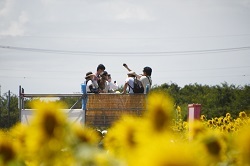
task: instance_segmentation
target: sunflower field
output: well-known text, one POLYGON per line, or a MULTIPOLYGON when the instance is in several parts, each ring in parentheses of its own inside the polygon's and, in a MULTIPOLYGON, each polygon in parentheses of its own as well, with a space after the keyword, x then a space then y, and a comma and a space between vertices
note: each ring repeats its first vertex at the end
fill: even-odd
POLYGON ((211 119, 206 119, 206 115, 201 115, 200 120, 189 122, 183 121, 181 107, 174 107, 174 102, 172 98, 165 93, 156 92, 158 93, 150 93, 147 98, 146 110, 141 117, 127 116, 125 115, 118 120, 105 132, 86 126, 68 121, 66 114, 60 110, 65 107, 63 103, 55 102, 41 102, 37 101, 33 102, 31 107, 35 110, 33 118, 29 125, 18 124, 9 130, 0 131, 0 165, 9 166, 79 166, 85 165, 88 166, 189 166, 250 166, 250 138, 249 125, 250 121, 248 116, 243 110, 237 118, 232 118, 228 112, 224 117, 215 117, 211 119))

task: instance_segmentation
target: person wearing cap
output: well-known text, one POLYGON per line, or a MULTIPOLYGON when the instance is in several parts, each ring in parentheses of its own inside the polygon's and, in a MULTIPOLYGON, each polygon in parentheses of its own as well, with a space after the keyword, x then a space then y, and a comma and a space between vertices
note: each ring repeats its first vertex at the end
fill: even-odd
POLYGON ((132 88, 134 88, 134 78, 136 77, 136 73, 132 71, 129 71, 127 74, 128 77, 126 78, 122 93, 122 94, 126 94, 127 93, 127 89, 128 87, 128 92, 129 94, 133 94, 134 93, 132 88))
MULTIPOLYGON (((139 75, 135 74, 138 79, 142 82, 144 89, 144 94, 149 93, 147 92, 151 89, 152 83, 151 75, 152 73, 152 68, 147 66, 143 68, 143 74, 139 75)), ((129 71, 133 71, 127 66, 128 65, 124 63, 123 66, 129 71)))
POLYGON ((98 87, 96 87, 93 83, 93 79, 94 81, 95 74, 94 74, 91 72, 87 72, 85 78, 86 89, 87 93, 99 93, 98 87))

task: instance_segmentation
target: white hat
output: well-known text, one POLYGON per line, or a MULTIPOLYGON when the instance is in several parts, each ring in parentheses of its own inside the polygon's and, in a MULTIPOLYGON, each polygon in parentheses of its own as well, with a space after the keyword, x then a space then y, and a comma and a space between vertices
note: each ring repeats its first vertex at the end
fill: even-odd
POLYGON ((132 75, 136 76, 136 73, 134 71, 130 71, 126 74, 128 75, 132 75))
POLYGON ((86 75, 85 79, 89 79, 90 77, 96 75, 91 72, 87 72, 86 75))

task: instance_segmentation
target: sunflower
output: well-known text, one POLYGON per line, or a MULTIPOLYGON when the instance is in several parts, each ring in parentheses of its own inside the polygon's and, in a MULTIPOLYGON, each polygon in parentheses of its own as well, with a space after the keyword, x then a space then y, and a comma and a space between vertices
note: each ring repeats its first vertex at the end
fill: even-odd
POLYGON ((213 163, 215 163, 223 161, 225 159, 226 149, 226 143, 224 137, 225 136, 218 131, 216 130, 212 130, 205 133, 201 136, 199 140, 203 148, 205 156, 207 157, 207 160, 213 163))
POLYGON ((206 116, 205 115, 201 115, 200 119, 204 122, 205 120, 206 122, 206 116))
POLYGON ((66 148, 67 144, 67 134, 69 131, 67 120, 65 113, 60 110, 64 107, 62 103, 54 102, 39 102, 37 101, 32 103, 32 106, 35 110, 33 119, 28 127, 27 138, 27 154, 31 160, 35 164, 41 164, 45 165, 49 163, 52 164, 57 162, 57 158, 60 158, 63 153, 62 149, 66 148), (40 155, 33 155, 38 154, 40 155))
POLYGON ((161 93, 157 92, 159 93, 154 92, 149 95, 147 99, 147 109, 144 115, 146 119, 148 119, 151 124, 152 130, 156 133, 161 133, 162 131, 169 130, 173 118, 174 108, 174 103, 172 98, 168 95, 162 92, 161 93))
POLYGON ((76 140, 71 142, 75 142, 77 144, 81 143, 93 145, 98 145, 99 141, 100 142, 102 138, 103 137, 99 135, 100 132, 92 128, 85 126, 81 126, 83 125, 75 124, 77 125, 73 125, 71 131, 72 129, 73 135, 73 136, 75 139, 76 140))
POLYGON ((12 143, 15 148, 18 152, 19 157, 22 158, 27 158, 26 153, 27 155, 27 133, 29 130, 28 131, 28 126, 27 126, 23 124, 19 123, 17 124, 11 128, 10 133, 9 133, 13 141, 13 143, 12 143))
POLYGON ((138 144, 146 138, 144 137, 145 138, 138 137, 143 135, 143 130, 145 130, 145 122, 143 125, 142 119, 138 117, 135 117, 123 116, 120 120, 116 121, 110 129, 104 138, 104 145, 105 149, 109 150, 109 152, 120 158, 121 157, 122 158, 127 157, 132 154, 135 149, 138 148, 138 144))
POLYGON ((231 114, 230 113, 226 113, 226 117, 231 117, 231 114))
POLYGON ((41 102, 37 101, 39 102, 33 102, 32 105, 35 110, 34 114, 34 118, 31 123, 31 126, 34 126, 39 128, 41 132, 45 139, 56 138, 61 137, 64 132, 63 131, 64 128, 67 123, 67 121, 66 114, 60 109, 64 108, 64 105, 62 103, 58 102, 41 102))
POLYGON ((197 139, 200 135, 204 134, 207 130, 203 124, 203 123, 197 120, 193 122, 190 122, 189 125, 189 131, 190 137, 188 137, 192 140, 193 139, 197 139))
POLYGON ((247 114, 243 111, 239 113, 239 117, 242 119, 246 119, 247 118, 247 114))
POLYGON ((242 127, 239 134, 236 142, 236 146, 240 153, 238 156, 242 162, 241 166, 242 165, 250 165, 250 156, 249 158, 250 154, 250 132, 246 132, 249 130, 249 126, 248 125, 244 125, 246 126, 242 127))
POLYGON ((17 162, 17 152, 12 143, 12 141, 10 137, 5 133, 1 131, 0 132, 0 165, 10 165, 12 162, 12 164, 16 162, 17 162))
POLYGON ((187 144, 187 143, 171 141, 167 136, 165 137, 158 137, 157 139, 153 139, 150 144, 148 144, 145 146, 141 147, 138 151, 137 155, 134 156, 134 157, 129 163, 130 166, 140 166, 138 165, 149 166, 187 166, 202 165, 197 154, 196 148, 193 148, 194 145, 191 143, 187 144))

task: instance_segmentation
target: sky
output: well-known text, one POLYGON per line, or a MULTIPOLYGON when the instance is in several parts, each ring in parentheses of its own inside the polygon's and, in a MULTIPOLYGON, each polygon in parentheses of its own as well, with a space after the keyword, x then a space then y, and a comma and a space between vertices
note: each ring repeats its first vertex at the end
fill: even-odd
POLYGON ((123 85, 127 75, 127 70, 121 65, 125 63, 139 75, 146 65, 153 69, 152 75, 153 85, 169 84, 174 83, 181 87, 192 84, 197 84, 213 86, 225 83, 241 86, 250 85, 250 0, 115 0, 35 0, 31 1, 21 0, 0 0, 0 77, 1 95, 9 90, 14 94, 18 94, 20 85, 26 93, 41 93, 48 94, 81 93, 80 85, 84 80, 85 74, 89 71, 96 72, 97 64, 104 64, 107 72, 111 74, 113 81, 117 81, 118 85, 123 85))

